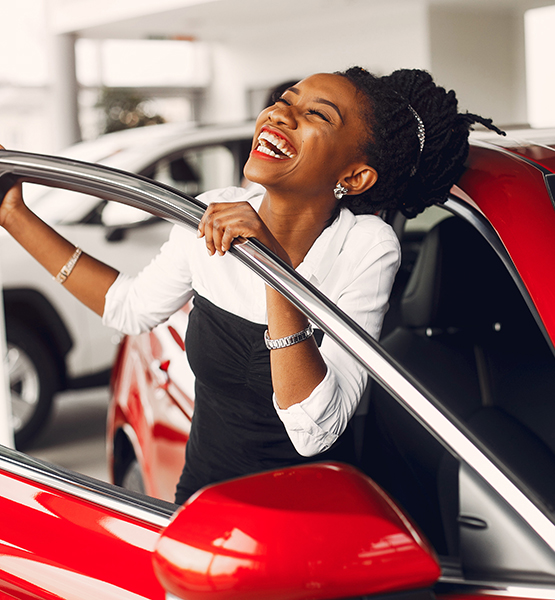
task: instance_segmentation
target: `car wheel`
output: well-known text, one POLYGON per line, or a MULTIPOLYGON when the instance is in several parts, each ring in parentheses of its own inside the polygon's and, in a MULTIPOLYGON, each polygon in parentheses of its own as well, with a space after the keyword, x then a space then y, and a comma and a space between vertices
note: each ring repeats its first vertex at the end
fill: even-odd
POLYGON ((122 487, 128 490, 145 494, 145 490, 144 481, 139 463, 134 457, 130 462, 122 478, 122 487))
POLYGON ((9 322, 6 327, 7 347, 7 359, 11 397, 12 423, 16 448, 22 448, 36 435, 45 424, 51 410, 53 397, 57 390, 57 371, 55 362, 49 350, 42 340, 33 331, 17 322, 9 322))

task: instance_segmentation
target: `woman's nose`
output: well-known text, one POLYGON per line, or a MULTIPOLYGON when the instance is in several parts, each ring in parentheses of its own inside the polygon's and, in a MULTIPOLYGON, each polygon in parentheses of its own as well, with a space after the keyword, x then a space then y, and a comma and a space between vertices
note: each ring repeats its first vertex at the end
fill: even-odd
POLYGON ((271 108, 268 117, 273 123, 278 124, 286 124, 289 128, 294 129, 296 128, 296 120, 293 107, 284 103, 278 102, 271 108))

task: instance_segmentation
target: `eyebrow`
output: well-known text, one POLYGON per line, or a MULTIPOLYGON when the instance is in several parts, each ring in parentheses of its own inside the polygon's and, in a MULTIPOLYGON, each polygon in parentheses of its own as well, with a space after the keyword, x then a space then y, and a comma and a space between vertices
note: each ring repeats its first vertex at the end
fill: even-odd
MULTIPOLYGON (((342 123, 344 124, 344 120, 340 111, 338 107, 332 102, 323 98, 314 98, 314 102, 325 104, 329 106, 334 109, 337 113, 342 123)), ((290 91, 298 95, 300 94, 300 90, 295 87, 290 87, 285 91, 290 91)))

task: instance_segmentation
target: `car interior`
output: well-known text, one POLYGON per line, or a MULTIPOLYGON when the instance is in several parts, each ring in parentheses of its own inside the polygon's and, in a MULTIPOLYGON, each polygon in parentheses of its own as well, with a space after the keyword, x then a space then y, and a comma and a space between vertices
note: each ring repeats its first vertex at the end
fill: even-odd
MULTIPOLYGON (((553 427, 552 391, 555 387, 555 358, 513 278, 488 241, 468 222, 438 207, 433 207, 434 215, 430 228, 408 227, 401 236, 404 258, 393 292, 381 340, 383 347, 432 394, 439 406, 452 415, 523 483, 553 516, 555 497, 555 433, 553 427)), ((495 528, 479 510, 467 515, 463 500, 467 479, 459 462, 382 387, 374 383, 371 387, 360 452, 362 468, 408 511, 431 541, 436 550, 455 571, 462 569, 467 576, 508 579, 541 569, 531 561, 507 556, 492 556, 492 536, 495 528), (470 564, 464 560, 465 555, 486 557, 483 561, 470 564), (489 544, 489 551, 478 552, 479 544, 489 544), (468 535, 469 531, 482 531, 485 535, 468 535), (473 552, 467 552, 469 543, 473 545, 473 552)), ((555 581, 554 563, 542 570, 544 577, 555 581)))

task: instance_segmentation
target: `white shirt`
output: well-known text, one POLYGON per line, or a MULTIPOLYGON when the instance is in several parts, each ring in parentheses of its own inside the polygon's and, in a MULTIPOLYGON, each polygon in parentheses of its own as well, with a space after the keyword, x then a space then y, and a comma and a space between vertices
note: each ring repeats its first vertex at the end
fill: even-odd
MULTIPOLYGON (((120 274, 107 293, 103 318, 105 324, 128 334, 137 334, 151 329, 168 318, 185 304, 194 291, 221 308, 255 323, 267 324, 265 284, 256 274, 229 254, 208 256, 204 238, 198 239, 193 231, 175 225, 157 257, 135 278, 120 274)), ((379 335, 393 281, 400 262, 400 245, 391 227, 374 215, 356 215, 343 208, 338 218, 320 235, 296 270, 342 309, 375 338, 379 335)), ((274 406, 297 452, 304 456, 312 456, 329 448, 343 431, 357 407, 367 382, 367 372, 325 335, 320 350, 327 366, 325 378, 306 399, 286 409, 279 408, 274 397, 274 406)), ((258 187, 254 189, 230 188, 208 192, 198 197, 205 203, 247 201, 257 210, 264 194, 258 187)))

